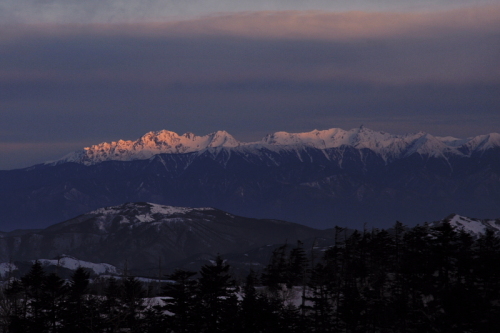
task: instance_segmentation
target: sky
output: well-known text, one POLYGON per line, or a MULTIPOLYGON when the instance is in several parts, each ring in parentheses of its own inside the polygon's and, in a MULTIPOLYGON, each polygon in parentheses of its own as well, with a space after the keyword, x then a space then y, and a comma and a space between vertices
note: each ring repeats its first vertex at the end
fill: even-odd
POLYGON ((496 0, 383 0, 379 1, 289 0, 176 0, 1 0, 0 5, 0 170, 22 168, 62 157, 71 151, 106 141, 135 140, 147 132, 165 129, 182 134, 189 131, 201 136, 219 130, 226 130, 241 142, 257 141, 267 134, 278 131, 301 132, 339 127, 347 130, 362 125, 371 129, 398 134, 423 131, 438 136, 467 137, 500 131, 500 6, 496 0))

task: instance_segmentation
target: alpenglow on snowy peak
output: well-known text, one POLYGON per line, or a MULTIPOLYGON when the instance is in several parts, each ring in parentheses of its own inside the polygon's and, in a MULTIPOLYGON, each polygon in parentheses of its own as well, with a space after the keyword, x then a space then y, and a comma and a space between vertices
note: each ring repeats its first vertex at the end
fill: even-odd
POLYGON ((127 161, 148 159, 158 154, 176 154, 199 153, 213 149, 217 150, 242 151, 254 152, 258 150, 266 149, 274 151, 302 149, 306 147, 324 150, 333 148, 350 147, 357 149, 368 149, 379 155, 386 161, 396 160, 417 153, 438 157, 457 155, 466 157, 475 152, 500 146, 500 133, 494 133, 463 139, 448 137, 440 137, 422 132, 400 135, 374 131, 362 126, 348 131, 338 128, 334 128, 326 130, 314 130, 310 132, 298 133, 278 132, 265 136, 261 141, 245 143, 238 141, 226 131, 219 131, 203 136, 198 136, 192 133, 186 133, 182 135, 166 130, 148 133, 135 141, 129 141, 120 140, 109 143, 105 142, 73 152, 56 161, 47 162, 47 164, 55 164, 67 162, 74 162, 87 165, 91 165, 105 161, 127 161))
MULTIPOLYGON (((20 222, 33 228, 58 222, 106 206, 110 207, 125 202, 144 202, 183 207, 214 207, 237 215, 258 218, 270 218, 302 223, 311 226, 329 228, 335 225, 345 226, 362 225, 368 220, 378 226, 398 220, 408 224, 434 220, 451 212, 481 218, 500 216, 500 134, 496 133, 465 139, 435 136, 423 132, 401 135, 374 131, 364 127, 349 130, 333 129, 303 133, 276 132, 259 141, 247 143, 238 142, 226 132, 217 132, 202 137, 189 133, 182 135, 167 131, 151 132, 137 140, 104 143, 73 153, 58 161, 16 170, 0 171, 0 226, 19 229, 20 222)), ((140 214, 143 222, 150 221, 154 214, 140 214)))
POLYGON ((154 132, 149 132, 135 141, 125 140, 114 141, 110 143, 105 142, 70 153, 57 162, 75 162, 89 165, 109 160, 126 161, 148 159, 157 154, 179 154, 196 152, 204 150, 208 148, 229 147, 236 147, 241 144, 225 131, 219 131, 203 136, 198 136, 189 132, 182 135, 165 130, 154 132))

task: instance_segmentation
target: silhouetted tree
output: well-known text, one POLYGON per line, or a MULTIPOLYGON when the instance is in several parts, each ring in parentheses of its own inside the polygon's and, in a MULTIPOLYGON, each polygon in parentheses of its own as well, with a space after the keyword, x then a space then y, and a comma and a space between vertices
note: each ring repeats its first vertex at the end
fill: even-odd
POLYGON ((288 270, 287 285, 288 288, 305 284, 306 282, 306 275, 309 262, 307 258, 306 253, 303 247, 303 243, 301 241, 297 241, 297 246, 290 251, 289 262, 287 269, 288 270))
POLYGON ((175 281, 175 283, 169 283, 164 286, 162 294, 169 298, 162 299, 165 304, 163 308, 172 314, 172 316, 168 321, 168 326, 172 328, 176 332, 191 332, 195 331, 195 324, 201 320, 196 318, 197 314, 196 312, 197 280, 193 279, 197 272, 193 272, 184 270, 176 270, 173 274, 169 275, 167 279, 175 281))
POLYGON ((20 325, 24 332, 39 332, 47 329, 47 319, 44 312, 46 298, 44 296, 44 289, 43 287, 46 279, 46 275, 40 262, 39 261, 35 261, 30 270, 26 275, 21 278, 21 282, 24 290, 24 308, 23 315, 20 319, 20 325))
POLYGON ((95 320, 96 313, 94 308, 90 306, 89 301, 92 297, 87 294, 88 290, 90 274, 83 267, 78 267, 72 275, 68 287, 68 294, 64 304, 63 316, 62 320, 63 326, 60 332, 90 332, 96 324, 95 320))
POLYGON ((123 305, 122 300, 122 294, 123 290, 118 282, 115 278, 111 277, 112 278, 107 279, 105 288, 104 289, 104 297, 101 304, 101 311, 104 317, 103 324, 103 329, 107 332, 111 333, 118 332, 123 325, 126 316, 123 305))
POLYGON ((272 293, 277 294, 281 290, 283 286, 287 284, 289 279, 288 269, 289 269, 288 263, 287 248, 286 244, 275 249, 273 252, 269 263, 266 267, 261 277, 263 285, 267 286, 272 293))
POLYGON ((122 281, 122 286, 121 301, 123 306, 123 310, 125 315, 125 326, 133 332, 137 332, 141 331, 141 327, 142 323, 141 319, 142 315, 142 311, 145 309, 144 298, 146 293, 141 282, 137 278, 133 277, 128 277, 122 281))
POLYGON ((200 274, 201 275, 198 281, 199 285, 199 291, 197 307, 202 315, 203 326, 202 331, 211 333, 214 332, 232 332, 233 320, 231 319, 236 303, 236 299, 234 293, 234 284, 229 273, 230 266, 218 255, 213 264, 204 265, 201 269, 200 274))
POLYGON ((46 278, 43 285, 44 295, 45 300, 44 304, 50 332, 54 333, 59 331, 59 328, 62 315, 64 300, 66 296, 67 292, 67 288, 64 281, 59 276, 54 273, 50 273, 46 278))

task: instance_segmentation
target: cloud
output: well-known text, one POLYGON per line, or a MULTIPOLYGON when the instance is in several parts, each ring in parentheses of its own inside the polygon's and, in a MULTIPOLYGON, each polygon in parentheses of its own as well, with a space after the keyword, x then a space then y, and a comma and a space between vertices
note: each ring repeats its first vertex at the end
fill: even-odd
POLYGON ((9 23, 74 23, 81 24, 94 23, 153 22, 174 20, 180 17, 184 18, 223 12, 298 10, 350 11, 410 11, 447 9, 473 5, 495 4, 496 0, 376 0, 355 0, 347 1, 325 0, 254 0, 250 1, 234 0, 187 0, 183 1, 173 0, 84 0, 1 0, 0 5, 0 22, 9 23))
POLYGON ((410 36, 425 38, 431 38, 435 35, 458 30, 483 32, 498 28, 500 24, 500 5, 490 5, 488 6, 475 6, 441 11, 393 12, 378 12, 356 11, 342 12, 320 11, 256 11, 217 13, 190 19, 146 22, 119 22, 115 23, 101 22, 94 23, 26 22, 19 24, 3 21, 3 27, 15 26, 15 28, 4 30, 0 35, 4 38, 29 34, 41 35, 48 34, 66 36, 81 33, 138 36, 150 35, 175 36, 203 35, 204 36, 220 35, 256 38, 326 39, 333 40, 359 38, 410 36))
POLYGON ((500 73, 500 43, 500 5, 482 8, 471 8, 435 13, 367 13, 363 12, 337 13, 313 12, 249 12, 205 17, 193 20, 165 23, 110 25, 105 24, 85 25, 33 25, 7 26, 0 35, 1 54, 4 59, 0 65, 0 80, 6 82, 52 82, 56 83, 81 82, 142 82, 146 84, 216 84, 264 81, 313 82, 338 80, 373 83, 398 84, 437 82, 498 82, 500 73))
POLYGON ((262 80, 309 81, 348 80, 400 84, 420 82, 497 82, 500 74, 500 45, 496 42, 500 36, 500 5, 484 8, 464 9, 435 13, 387 13, 261 12, 241 13, 206 17, 194 20, 155 24, 100 25, 29 25, 7 30, 0 36, 0 44, 6 50, 2 52, 7 59, 0 69, 1 78, 7 81, 50 81, 61 82, 78 79, 82 82, 97 81, 139 81, 172 84, 216 83, 262 80))
POLYGON ((423 38, 434 38, 437 31, 438 35, 459 30, 466 31, 489 31, 500 27, 500 6, 487 6, 485 7, 471 7, 446 11, 434 12, 365 12, 359 11, 347 12, 291 11, 251 12, 209 16, 200 18, 196 20, 162 23, 152 26, 158 28, 164 27, 168 31, 177 34, 231 35, 240 37, 273 38, 343 40, 355 38, 400 37, 409 36, 423 38))

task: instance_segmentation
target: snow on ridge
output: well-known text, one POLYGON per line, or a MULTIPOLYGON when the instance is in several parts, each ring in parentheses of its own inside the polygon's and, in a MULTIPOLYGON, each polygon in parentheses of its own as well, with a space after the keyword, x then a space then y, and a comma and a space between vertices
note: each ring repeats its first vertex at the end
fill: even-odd
POLYGON ((182 135, 165 130, 154 132, 148 132, 136 141, 126 140, 114 141, 110 143, 106 142, 91 146, 75 152, 70 153, 58 161, 52 162, 47 162, 47 164, 52 164, 60 162, 75 162, 89 165, 110 160, 125 161, 149 159, 155 155, 164 153, 173 154, 177 154, 197 152, 209 148, 229 147, 230 148, 239 146, 240 144, 237 140, 225 131, 219 131, 203 136, 198 136, 189 132, 182 135))
POLYGON ((135 218, 140 222, 152 222, 157 220, 152 216, 155 214, 160 214, 166 216, 170 216, 180 214, 186 214, 195 211, 204 211, 213 210, 213 208, 205 207, 196 208, 186 207, 179 207, 163 205, 152 203, 129 203, 121 205, 108 207, 100 208, 90 212, 87 214, 104 215, 112 215, 121 214, 128 210, 132 210, 137 211, 137 214, 134 214, 135 218))
POLYGON ((402 156, 408 156, 414 153, 426 154, 432 156, 441 156, 446 153, 452 153, 455 149, 444 141, 427 133, 421 132, 413 134, 395 135, 383 132, 377 132, 362 126, 361 127, 347 131, 337 128, 321 131, 315 130, 311 132, 303 133, 296 133, 278 132, 267 136, 262 140, 266 143, 273 145, 287 146, 294 145, 305 145, 320 149, 337 148, 343 146, 349 146, 359 149, 369 149, 381 155, 386 161, 398 158, 402 156))
POLYGON ((173 154, 200 153, 209 149, 257 149, 265 147, 272 150, 295 149, 302 147, 311 147, 319 149, 337 148, 343 146, 350 146, 357 149, 369 149, 381 155, 386 161, 408 156, 413 153, 428 154, 432 156, 443 156, 447 154, 469 155, 474 151, 500 147, 500 134, 494 133, 463 139, 451 137, 438 137, 423 132, 399 135, 375 131, 361 126, 348 131, 338 128, 299 133, 277 132, 267 135, 260 141, 247 143, 239 142, 235 138, 225 131, 219 131, 203 136, 198 136, 190 132, 180 135, 171 131, 164 130, 147 133, 135 141, 114 141, 110 143, 104 142, 69 154, 57 161, 48 162, 45 164, 54 164, 66 162, 74 162, 89 165, 111 160, 122 161, 143 160, 151 158, 158 154, 173 154))
POLYGON ((183 214, 188 213, 194 211, 200 211, 213 210, 213 208, 205 207, 196 208, 184 207, 167 206, 158 204, 150 203, 148 204, 151 205, 151 210, 152 214, 159 213, 164 215, 183 214))
POLYGON ((361 126, 360 128, 352 129, 348 131, 338 128, 334 128, 326 130, 314 130, 310 132, 298 133, 278 132, 270 134, 263 138, 262 143, 273 145, 285 146, 294 145, 305 145, 321 149, 335 148, 343 145, 352 146, 358 148, 366 148, 375 149, 388 145, 388 141, 398 137, 384 132, 376 132, 361 126))

